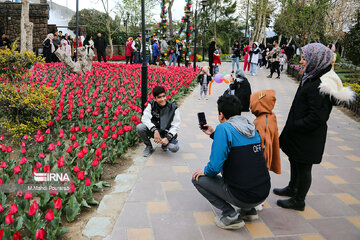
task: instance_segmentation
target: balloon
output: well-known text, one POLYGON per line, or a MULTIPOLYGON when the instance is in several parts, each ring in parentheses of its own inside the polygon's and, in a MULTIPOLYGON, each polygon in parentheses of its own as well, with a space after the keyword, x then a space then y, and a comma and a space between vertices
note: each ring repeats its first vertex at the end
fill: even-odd
POLYGON ((229 79, 231 78, 231 74, 228 74, 226 75, 222 78, 229 79))
POLYGON ((216 74, 214 80, 215 78, 215 82, 220 83, 222 82, 221 77, 222 79, 222 74, 218 73, 220 74, 216 74))

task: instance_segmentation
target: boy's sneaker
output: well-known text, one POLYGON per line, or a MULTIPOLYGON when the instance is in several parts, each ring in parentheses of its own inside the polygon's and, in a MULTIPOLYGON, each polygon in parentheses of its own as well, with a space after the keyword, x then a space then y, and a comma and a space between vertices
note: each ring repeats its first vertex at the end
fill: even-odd
POLYGON ((233 217, 227 216, 216 216, 214 220, 215 220, 215 224, 220 228, 225 229, 239 229, 245 226, 245 224, 244 222, 238 213, 233 217))
POLYGON ((208 100, 208 97, 205 97, 205 100, 208 100))
POLYGON ((200 97, 199 95, 198 100, 201 100, 201 96, 200 97))
POLYGON ((146 146, 146 147, 143 152, 143 156, 146 157, 150 156, 154 150, 152 146, 146 146))
POLYGON ((251 208, 251 210, 246 211, 242 209, 241 210, 240 212, 242 219, 249 221, 255 220, 259 218, 259 217, 255 208, 251 208))
POLYGON ((168 152, 168 146, 161 145, 162 150, 166 152, 167 150, 168 152))

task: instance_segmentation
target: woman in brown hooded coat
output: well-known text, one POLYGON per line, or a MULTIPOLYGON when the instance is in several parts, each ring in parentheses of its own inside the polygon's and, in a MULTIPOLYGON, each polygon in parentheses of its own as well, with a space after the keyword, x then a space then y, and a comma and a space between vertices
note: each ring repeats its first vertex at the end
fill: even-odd
POLYGON ((276 100, 275 94, 275 90, 263 90, 258 92, 253 93, 250 98, 250 105, 251 111, 256 117, 254 124, 261 138, 262 145, 264 149, 264 155, 267 165, 269 171, 272 171, 277 174, 281 174, 281 165, 280 154, 279 139, 277 123, 277 120, 275 115, 272 111, 274 108, 276 100))

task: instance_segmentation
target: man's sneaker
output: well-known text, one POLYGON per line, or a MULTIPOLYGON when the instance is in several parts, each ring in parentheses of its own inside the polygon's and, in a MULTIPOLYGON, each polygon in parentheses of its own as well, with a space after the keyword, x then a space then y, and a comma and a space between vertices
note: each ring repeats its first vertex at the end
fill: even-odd
POLYGON ((268 75, 267 78, 272 78, 272 76, 270 75, 268 75))
POLYGON ((166 146, 162 145, 161 147, 163 151, 168 151, 168 146, 166 146))
POLYGON ((281 196, 286 196, 291 197, 295 196, 296 192, 297 194, 297 189, 294 189, 288 186, 287 186, 283 188, 277 188, 273 189, 274 194, 281 196))
POLYGON ((154 150, 152 146, 146 146, 146 147, 143 152, 143 156, 146 157, 150 156, 154 150))
POLYGON ((244 221, 242 219, 238 213, 233 217, 227 216, 216 216, 214 220, 215 220, 215 224, 220 228, 225 229, 238 229, 244 227, 245 225, 244 221))
POLYGON ((249 221, 255 220, 259 218, 259 217, 255 208, 251 208, 251 210, 246 211, 241 209, 240 213, 242 218, 243 219, 249 221))
POLYGON ((203 98, 200 96, 199 95, 198 100, 201 100, 203 98))
POLYGON ((280 79, 280 76, 277 76, 276 79, 280 79))

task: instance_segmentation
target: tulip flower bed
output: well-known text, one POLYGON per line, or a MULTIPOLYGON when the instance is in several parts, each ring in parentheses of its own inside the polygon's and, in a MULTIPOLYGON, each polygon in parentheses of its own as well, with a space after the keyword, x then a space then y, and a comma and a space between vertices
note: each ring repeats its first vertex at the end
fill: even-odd
MULTIPOLYGON (((43 86, 51 87, 59 93, 56 99, 52 102, 53 110, 47 129, 38 130, 36 134, 23 137, 19 152, 14 154, 15 147, 9 144, 9 139, 0 138, 0 185, 11 184, 23 185, 33 183, 35 173, 71 173, 71 182, 62 182, 67 191, 55 191, 37 193, 19 190, 15 193, 8 193, 0 192, 0 239, 54 239, 68 231, 62 224, 62 221, 72 222, 84 207, 88 208, 99 203, 93 197, 93 192, 110 185, 102 179, 105 162, 113 162, 131 146, 137 142, 137 136, 135 126, 140 123, 141 111, 140 105, 141 97, 141 66, 112 63, 93 63, 93 69, 84 75, 70 74, 61 63, 35 65, 30 76, 25 79, 28 84, 36 88, 43 86)), ((175 101, 188 92, 196 84, 194 80, 199 72, 183 67, 172 67, 166 68, 148 67, 148 100, 152 100, 151 91, 154 86, 163 85, 167 91, 168 99, 175 101)))
MULTIPOLYGON (((120 61, 125 60, 126 57, 124 56, 113 56, 111 59, 110 56, 106 56, 107 61, 120 61)), ((92 58, 94 59, 92 60, 98 60, 98 57, 96 56, 92 58)))

